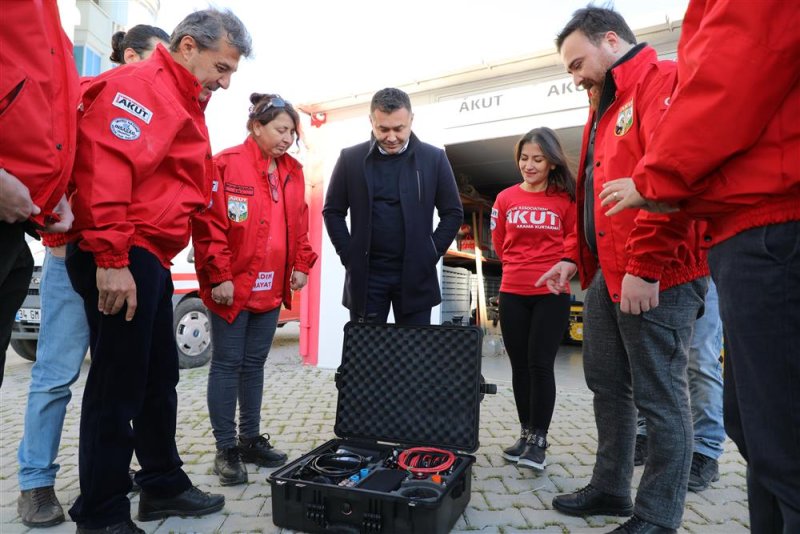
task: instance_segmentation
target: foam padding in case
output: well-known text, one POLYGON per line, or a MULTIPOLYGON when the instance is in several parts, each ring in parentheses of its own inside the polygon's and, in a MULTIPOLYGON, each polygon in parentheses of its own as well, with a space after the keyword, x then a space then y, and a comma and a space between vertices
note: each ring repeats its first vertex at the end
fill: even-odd
POLYGON ((482 333, 477 327, 376 325, 361 323, 348 323, 344 329, 342 361, 337 371, 338 402, 334 432, 338 437, 357 438, 409 445, 433 446, 468 452, 477 451, 480 406, 481 358, 482 333))

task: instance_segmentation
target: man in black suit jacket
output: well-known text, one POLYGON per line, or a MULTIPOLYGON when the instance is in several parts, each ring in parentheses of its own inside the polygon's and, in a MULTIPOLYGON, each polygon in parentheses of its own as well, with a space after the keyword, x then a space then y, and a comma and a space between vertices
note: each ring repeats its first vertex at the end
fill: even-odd
POLYGON ((451 166, 443 150, 420 141, 411 131, 413 116, 409 96, 399 89, 385 88, 374 94, 370 108, 371 140, 342 150, 330 180, 323 211, 327 232, 346 270, 343 303, 350 311, 351 320, 385 323, 391 306, 397 324, 430 325, 431 308, 441 302, 436 265, 440 257, 446 252, 463 220, 463 210, 451 166), (440 219, 437 228, 433 228, 434 206, 440 219), (344 221, 349 209, 351 224, 350 230, 344 221))

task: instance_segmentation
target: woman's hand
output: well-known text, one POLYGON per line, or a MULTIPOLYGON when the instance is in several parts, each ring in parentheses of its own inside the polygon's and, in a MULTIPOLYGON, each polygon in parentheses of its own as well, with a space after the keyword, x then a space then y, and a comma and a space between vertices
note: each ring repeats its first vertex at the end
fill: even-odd
POLYGON ((211 289, 212 300, 216 303, 221 305, 230 306, 233 304, 234 289, 234 285, 232 281, 228 280, 211 289))
POLYGON ((307 283, 308 279, 308 275, 304 273, 295 270, 292 274, 290 282, 290 288, 295 291, 303 288, 307 283))

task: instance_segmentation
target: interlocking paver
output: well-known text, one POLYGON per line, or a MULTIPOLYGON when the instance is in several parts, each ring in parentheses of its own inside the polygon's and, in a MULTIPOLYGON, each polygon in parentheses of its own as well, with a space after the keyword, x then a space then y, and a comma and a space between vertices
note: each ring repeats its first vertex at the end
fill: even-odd
MULTIPOLYGON (((546 532, 551 533, 608 532, 625 518, 594 517, 577 519, 552 510, 552 498, 560 492, 578 489, 590 481, 596 445, 596 432, 590 393, 582 383, 579 355, 572 353, 557 360, 558 395, 550 435, 546 470, 542 473, 519 468, 501 459, 502 449, 515 441, 519 433, 507 362, 498 356, 484 357, 484 377, 498 386, 498 395, 486 396, 481 407, 480 449, 475 454, 471 501, 453 529, 458 533, 489 533, 546 532)), ((207 367, 182 371, 179 384, 178 447, 192 480, 203 489, 226 495, 225 511, 202 518, 176 518, 139 524, 148 534, 189 533, 288 533, 272 524, 271 489, 266 479, 273 470, 248 465, 249 483, 243 486, 220 488, 212 469, 215 448, 206 407, 207 367)), ((287 452, 292 460, 333 437, 337 391, 333 381, 334 371, 301 365, 298 353, 298 326, 290 324, 279 330, 266 367, 262 425, 276 447, 287 452)), ((18 494, 16 453, 19 442, 31 365, 9 350, 4 384, 0 392, 0 533, 5 534, 38 532, 22 525, 15 509, 18 494)), ((682 533, 746 533, 748 521, 746 496, 745 463, 728 440, 720 465, 721 479, 701 494, 688 493, 682 533)), ((55 488, 66 510, 79 494, 77 458, 81 396, 88 368, 88 359, 73 390, 73 399, 67 413, 58 462, 62 465, 55 488)), ((48 534, 74 533, 75 525, 70 522, 46 530, 48 534)), ((138 496, 132 496, 132 513, 136 515, 138 496)), ((642 469, 637 467, 633 483, 638 484, 642 469)))

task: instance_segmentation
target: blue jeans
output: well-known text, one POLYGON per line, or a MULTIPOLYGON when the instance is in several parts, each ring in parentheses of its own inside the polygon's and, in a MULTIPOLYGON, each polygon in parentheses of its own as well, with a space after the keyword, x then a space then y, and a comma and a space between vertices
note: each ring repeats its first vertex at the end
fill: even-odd
POLYGON ((584 369, 587 385, 592 391, 598 438, 596 460, 590 484, 604 493, 623 497, 631 494, 637 409, 646 419, 650 435, 649 452, 635 500, 634 513, 642 519, 666 528, 677 529, 682 520, 692 454, 692 426, 686 375, 688 352, 693 326, 702 305, 707 288, 707 278, 702 278, 667 289, 660 293, 658 306, 640 315, 622 313, 619 304, 611 300, 602 272, 598 271, 586 294, 584 308, 584 369))
POLYGON ((42 319, 37 349, 37 359, 32 368, 31 379, 24 424, 24 432, 18 452, 20 490, 53 486, 59 466, 56 462, 66 410, 72 396, 70 387, 77 379, 89 345, 89 329, 84 310, 82 298, 73 290, 66 270, 65 259, 54 256, 48 248, 44 262, 40 288, 42 319))
POLYGON ((800 220, 750 229, 718 244, 709 251, 709 262, 719 293, 721 314, 725 328, 726 356, 724 394, 726 430, 748 463, 748 499, 752 532, 783 532, 787 534, 800 532, 800 314, 800 220))
MULTIPOLYGON (((723 334, 722 323, 719 313, 719 301, 716 286, 711 281, 705 300, 705 311, 703 316, 695 322, 692 343, 689 350, 688 371, 688 380, 694 432, 694 451, 717 460, 722 454, 724 441, 726 437, 723 418, 723 390, 722 367, 719 358, 722 346, 723 334)), ((637 434, 647 435, 644 418, 640 416, 637 434)))
POLYGON ((231 324, 214 313, 210 313, 211 321, 213 350, 207 389, 209 416, 216 442, 217 449, 222 450, 236 445, 236 407, 238 398, 239 410, 239 437, 252 438, 260 435, 260 413, 263 397, 264 367, 276 329, 280 311, 279 307, 265 313, 241 312, 231 324))

